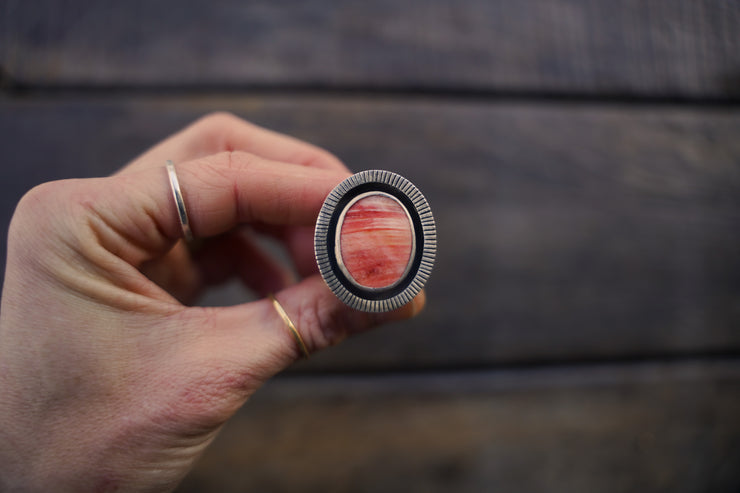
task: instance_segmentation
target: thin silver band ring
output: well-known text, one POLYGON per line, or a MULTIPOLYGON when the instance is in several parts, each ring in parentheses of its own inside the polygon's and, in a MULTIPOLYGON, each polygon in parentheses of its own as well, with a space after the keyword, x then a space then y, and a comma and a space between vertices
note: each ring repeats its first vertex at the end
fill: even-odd
POLYGON ((177 209, 178 215, 185 240, 189 242, 193 240, 193 235, 190 226, 188 217, 179 182, 175 170, 173 162, 171 160, 167 160, 166 167, 168 174, 171 188, 177 209))

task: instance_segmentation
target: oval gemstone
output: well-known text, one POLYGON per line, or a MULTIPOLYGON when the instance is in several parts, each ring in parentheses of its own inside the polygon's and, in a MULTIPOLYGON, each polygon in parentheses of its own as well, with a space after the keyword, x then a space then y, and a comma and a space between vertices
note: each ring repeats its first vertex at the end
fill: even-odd
POLYGON ((338 249, 343 269, 357 285, 369 288, 387 288, 398 282, 406 272, 412 256, 414 232, 413 226, 407 213, 403 207, 395 198, 383 193, 374 193, 359 199, 345 212, 343 220, 339 227, 338 249))

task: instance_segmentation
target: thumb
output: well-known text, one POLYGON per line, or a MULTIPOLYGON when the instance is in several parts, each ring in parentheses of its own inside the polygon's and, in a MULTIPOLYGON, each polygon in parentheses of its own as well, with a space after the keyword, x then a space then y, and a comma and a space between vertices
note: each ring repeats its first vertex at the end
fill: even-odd
MULTIPOLYGON (((300 345, 286 322, 269 298, 257 301, 237 306, 212 308, 188 308, 193 323, 206 325, 199 330, 203 340, 208 340, 212 357, 232 362, 244 371, 248 372, 257 386, 303 356, 300 345)), ((423 291, 411 302, 396 310, 383 313, 367 313, 352 309, 340 301, 328 288, 319 276, 312 276, 275 294, 275 298, 297 331, 307 350, 311 354, 336 344, 351 335, 363 332, 384 323, 411 318, 421 311, 425 303, 425 296, 423 291)))

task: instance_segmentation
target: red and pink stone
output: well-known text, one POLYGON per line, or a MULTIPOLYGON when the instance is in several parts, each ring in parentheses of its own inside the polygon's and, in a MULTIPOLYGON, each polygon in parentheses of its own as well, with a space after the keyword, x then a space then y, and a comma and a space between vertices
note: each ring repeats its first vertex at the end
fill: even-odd
POLYGON ((367 288, 380 289, 390 287, 401 280, 408 270, 414 247, 414 236, 413 225, 407 212, 398 200, 387 194, 376 192, 360 195, 345 212, 337 229, 336 253, 342 271, 356 284, 367 288))

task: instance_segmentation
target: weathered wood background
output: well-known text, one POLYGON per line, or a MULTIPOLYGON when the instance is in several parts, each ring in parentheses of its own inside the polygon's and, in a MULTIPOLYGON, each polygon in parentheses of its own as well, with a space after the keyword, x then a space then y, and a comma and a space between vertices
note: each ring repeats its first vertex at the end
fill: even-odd
MULTIPOLYGON (((0 218, 4 258, 5 232, 15 203, 30 186, 52 179, 106 175, 160 139, 210 110, 222 110, 327 147, 354 169, 385 168, 405 174, 428 196, 438 222, 439 258, 428 287, 429 307, 419 319, 361 336, 298 365, 260 391, 223 431, 179 491, 212 491, 739 491, 740 479, 740 2, 733 0, 587 0, 237 1, 0 1, 0 218)), ((208 302, 236 303, 246 295, 233 286, 212 295, 208 302)))

